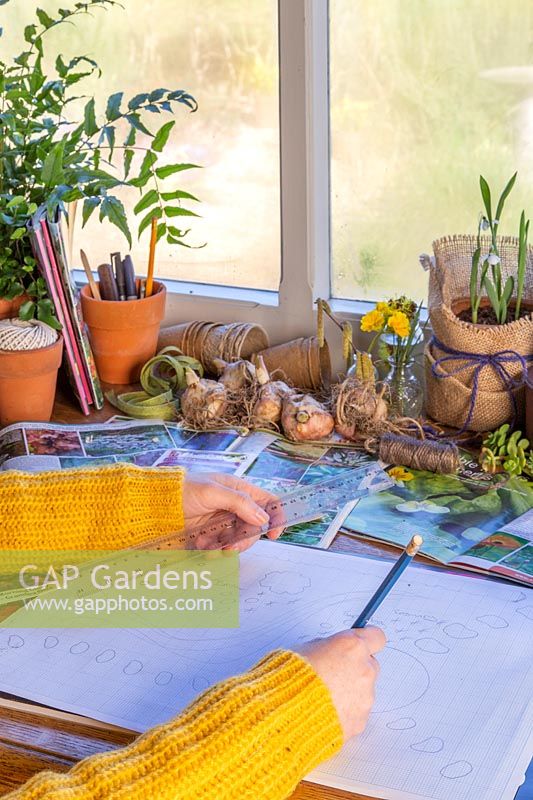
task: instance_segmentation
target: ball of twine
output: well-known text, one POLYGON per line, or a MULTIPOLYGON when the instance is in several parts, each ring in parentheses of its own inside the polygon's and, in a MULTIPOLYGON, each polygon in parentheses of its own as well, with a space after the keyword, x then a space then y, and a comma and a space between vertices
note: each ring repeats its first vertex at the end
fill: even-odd
POLYGON ((422 441, 412 437, 399 435, 391 433, 386 433, 381 438, 379 448, 379 456, 381 460, 389 464, 410 467, 414 469, 425 470, 443 474, 451 474, 457 471, 460 465, 458 446, 452 442, 440 442, 426 439, 422 441))
POLYGON ((25 351, 44 348, 53 344, 57 341, 58 335, 56 331, 48 325, 37 320, 25 321, 18 319, 0 320, 0 350, 7 351, 25 351))

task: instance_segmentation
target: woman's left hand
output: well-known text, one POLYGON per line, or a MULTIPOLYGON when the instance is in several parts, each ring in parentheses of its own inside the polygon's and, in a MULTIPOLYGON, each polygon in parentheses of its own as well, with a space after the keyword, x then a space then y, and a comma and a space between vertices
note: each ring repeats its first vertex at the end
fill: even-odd
MULTIPOLYGON (((241 478, 225 474, 187 473, 183 489, 183 506, 186 528, 193 528, 203 525, 219 512, 231 512, 250 525, 261 527, 269 521, 269 516, 264 509, 268 502, 277 499, 275 495, 265 491, 241 478)), ((241 552, 247 549, 261 537, 255 536, 237 542, 229 548, 241 552)), ((268 532, 267 537, 274 540, 281 535, 284 527, 278 527, 268 532)))

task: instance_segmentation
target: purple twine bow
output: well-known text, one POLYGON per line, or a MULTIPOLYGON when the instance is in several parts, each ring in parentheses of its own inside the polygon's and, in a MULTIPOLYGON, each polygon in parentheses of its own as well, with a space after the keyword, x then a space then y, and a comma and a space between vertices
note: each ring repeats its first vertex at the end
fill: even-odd
POLYGON ((514 350, 503 350, 491 355, 479 354, 456 350, 445 345, 433 334, 429 347, 435 345, 438 349, 447 354, 435 360, 432 366, 432 372, 435 377, 441 379, 452 377, 469 368, 474 368, 471 399, 467 417, 459 433, 463 433, 468 429, 472 419, 477 398, 480 373, 486 367, 492 367, 501 380, 511 398, 513 406, 513 425, 518 412, 514 390, 524 385, 533 388, 533 384, 529 382, 528 374, 528 363, 533 361, 533 354, 523 356, 514 350), (456 362, 464 362, 451 372, 447 372, 439 369, 443 363, 456 362), (520 368, 519 376, 514 379, 505 366, 510 364, 518 364, 520 368))

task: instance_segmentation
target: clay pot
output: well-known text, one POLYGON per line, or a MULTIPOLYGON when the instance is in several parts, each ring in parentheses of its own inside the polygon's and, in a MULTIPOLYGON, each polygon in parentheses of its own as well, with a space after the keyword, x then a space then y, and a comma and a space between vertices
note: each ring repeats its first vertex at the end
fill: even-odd
POLYGON ((38 421, 47 422, 51 418, 55 396, 58 369, 61 363, 63 347, 63 340, 60 336, 55 343, 45 348, 23 351, 12 351, 0 350, 0 425, 5 426, 20 421, 38 421))
POLYGON ((20 307, 29 299, 28 295, 24 294, 12 300, 0 299, 0 320, 5 319, 9 319, 18 317, 20 307))
POLYGON ((160 326, 165 313, 166 289, 162 283, 154 282, 154 293, 149 297, 133 301, 109 301, 97 300, 92 297, 89 285, 84 286, 81 291, 81 301, 83 317, 88 327, 90 342, 99 376, 102 381, 113 384, 130 384, 138 381, 142 367, 156 352, 160 326))

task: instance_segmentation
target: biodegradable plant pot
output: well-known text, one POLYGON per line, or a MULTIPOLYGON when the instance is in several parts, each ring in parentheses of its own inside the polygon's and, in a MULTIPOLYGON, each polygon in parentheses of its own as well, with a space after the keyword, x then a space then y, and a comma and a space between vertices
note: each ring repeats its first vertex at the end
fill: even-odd
POLYGON ((58 372, 61 362, 63 347, 63 340, 60 336, 56 342, 47 347, 37 349, 12 351, 0 350, 0 423, 2 427, 16 422, 27 421, 39 421, 46 422, 50 420, 54 402, 58 372))
POLYGON ((316 391, 329 387, 331 380, 331 361, 327 343, 320 347, 317 337, 302 338, 303 337, 263 350, 259 355, 263 356, 267 369, 271 374, 278 370, 282 379, 286 379, 299 389, 316 391))
POLYGON ((81 300, 83 317, 88 327, 91 346, 100 378, 105 382, 113 384, 130 384, 138 381, 142 367, 156 352, 160 326, 165 314, 166 289, 163 284, 154 281, 154 292, 150 297, 133 301, 109 301, 97 300, 92 297, 89 285, 81 289, 81 300))
POLYGON ((248 359, 254 354, 267 348, 269 343, 267 333, 260 325, 248 323, 236 323, 226 324, 203 321, 195 321, 163 328, 160 334, 158 345, 158 350, 171 345, 180 348, 185 355, 198 359, 204 366, 208 373, 216 375, 217 371, 215 360, 220 359, 230 362, 241 359, 248 359))

